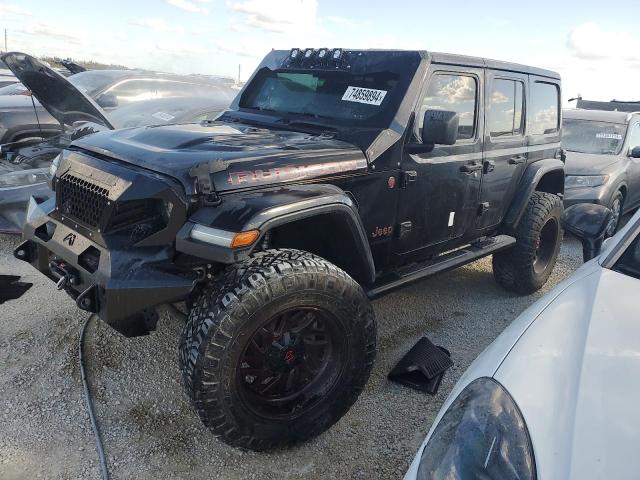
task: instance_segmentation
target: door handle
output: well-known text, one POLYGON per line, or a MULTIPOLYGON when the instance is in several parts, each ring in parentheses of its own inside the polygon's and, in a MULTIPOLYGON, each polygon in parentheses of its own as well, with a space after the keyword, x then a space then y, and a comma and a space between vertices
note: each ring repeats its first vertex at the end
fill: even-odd
POLYGON ((495 170, 495 162, 491 160, 489 160, 484 162, 484 168, 483 173, 489 173, 495 170))
POLYGON ((526 156, 522 155, 516 155, 518 156, 511 157, 508 161, 508 162, 510 165, 514 165, 521 164, 526 162, 526 156))
POLYGON ((471 164, 467 164, 460 167, 460 171, 468 174, 482 169, 483 168, 482 164, 477 163, 473 163, 471 164))

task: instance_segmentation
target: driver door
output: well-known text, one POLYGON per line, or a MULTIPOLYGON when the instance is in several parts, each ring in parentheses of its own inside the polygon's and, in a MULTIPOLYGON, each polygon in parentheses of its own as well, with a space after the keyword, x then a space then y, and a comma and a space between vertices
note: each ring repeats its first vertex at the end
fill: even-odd
POLYGON ((441 110, 457 112, 459 118, 458 139, 454 145, 436 145, 430 153, 409 153, 405 148, 401 164, 401 190, 398 218, 399 226, 398 253, 403 256, 428 254, 430 250, 441 250, 449 243, 455 243, 474 232, 482 173, 483 137, 483 106, 484 70, 465 67, 459 69, 447 65, 440 68, 434 64, 417 108, 411 142, 420 142, 423 118, 425 110, 441 110))

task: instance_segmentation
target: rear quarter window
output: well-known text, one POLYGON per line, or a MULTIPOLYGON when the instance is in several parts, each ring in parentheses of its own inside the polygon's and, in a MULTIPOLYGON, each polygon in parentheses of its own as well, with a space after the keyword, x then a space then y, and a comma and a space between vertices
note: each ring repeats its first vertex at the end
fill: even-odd
POLYGON ((559 109, 560 99, 558 86, 554 84, 539 81, 535 81, 531 86, 529 108, 529 133, 532 135, 542 135, 555 133, 559 131, 559 109))

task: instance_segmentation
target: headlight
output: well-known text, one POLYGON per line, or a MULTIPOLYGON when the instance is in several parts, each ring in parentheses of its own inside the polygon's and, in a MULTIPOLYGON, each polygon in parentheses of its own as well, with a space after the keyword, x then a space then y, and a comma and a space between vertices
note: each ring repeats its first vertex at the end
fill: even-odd
POLYGON ((48 168, 43 168, 39 169, 34 169, 18 171, 0 175, 0 189, 7 189, 23 187, 37 184, 46 183, 50 177, 49 170, 48 168))
POLYGON ((600 186, 607 182, 609 175, 595 175, 591 176, 583 175, 585 176, 579 175, 575 176, 571 175, 565 177, 565 188, 591 187, 595 187, 600 186))
POLYGON ((49 172, 51 177, 54 177, 56 173, 60 163, 61 158, 61 154, 58 154, 53 160, 49 168, 49 172))
POLYGON ((534 457, 530 439, 523 417, 508 392, 498 383, 490 378, 479 378, 468 385, 453 402, 438 424, 423 451, 419 466, 417 478, 421 480, 458 478, 456 479, 507 479, 532 480, 536 478, 534 457))

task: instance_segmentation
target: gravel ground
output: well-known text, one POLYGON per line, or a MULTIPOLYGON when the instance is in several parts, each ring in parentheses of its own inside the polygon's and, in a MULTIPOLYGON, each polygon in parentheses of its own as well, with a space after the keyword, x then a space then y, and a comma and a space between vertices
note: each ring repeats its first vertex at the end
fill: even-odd
MULTIPOLYGON (((214 439, 199 421, 182 392, 176 358, 181 322, 163 313, 156 332, 146 337, 126 339, 99 322, 93 322, 86 335, 89 374, 112 478, 196 478, 255 479, 337 478, 388 479, 401 478, 449 391, 467 366, 520 312, 582 264, 579 242, 570 238, 565 241, 551 280, 541 292, 524 298, 505 292, 493 282, 490 259, 414 284, 374 302, 378 325, 378 355, 370 381, 354 407, 331 430, 299 447, 267 453, 240 452, 214 439), (456 365, 447 372, 438 394, 433 397, 388 382, 385 375, 423 333, 451 351, 456 365)), ((77 358, 78 331, 86 315, 75 308, 75 303, 34 270, 10 256, 17 239, 0 237, 0 274, 16 274, 35 284, 22 298, 0 306, 0 415, 0 479, 26 478, 87 479, 100 478, 94 442, 83 403, 77 358)))

